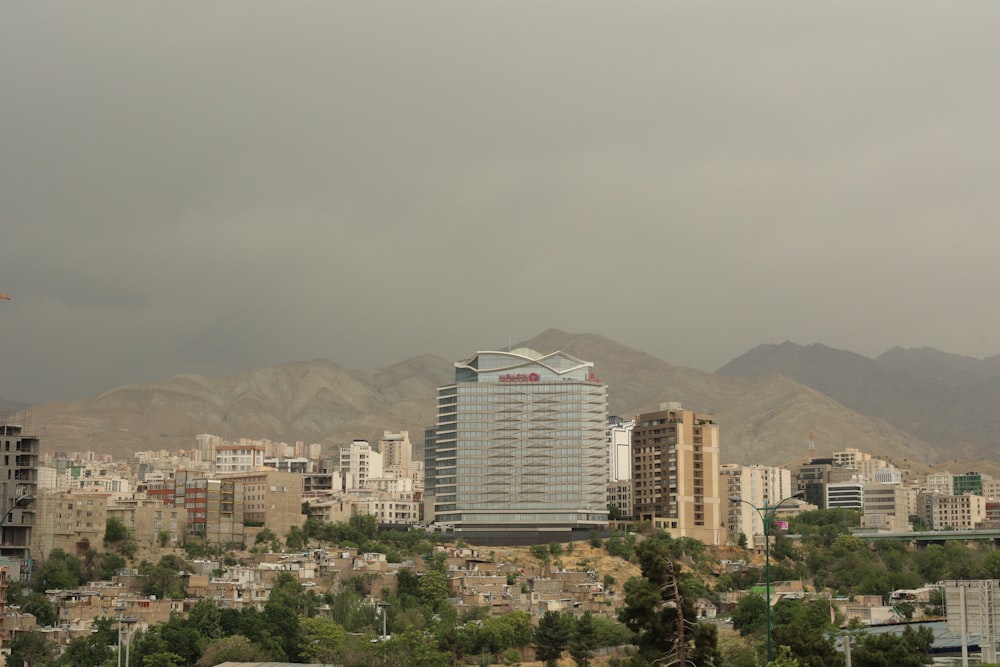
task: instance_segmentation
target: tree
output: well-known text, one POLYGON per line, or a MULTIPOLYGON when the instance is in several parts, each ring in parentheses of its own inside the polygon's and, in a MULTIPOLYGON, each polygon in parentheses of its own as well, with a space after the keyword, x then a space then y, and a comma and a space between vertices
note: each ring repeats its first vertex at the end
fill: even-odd
POLYGON ((578 667, 588 667, 594 652, 598 645, 597 632, 591 612, 587 611, 576 621, 573 635, 569 645, 569 653, 578 667))
POLYGON ((117 634, 113 619, 99 617, 94 620, 95 631, 91 634, 77 637, 71 641, 57 663, 61 666, 82 667, 92 667, 103 663, 111 658, 112 654, 111 645, 117 642, 117 634))
POLYGON ((414 630, 408 630, 382 644, 383 656, 383 664, 392 667, 446 667, 451 664, 451 655, 441 650, 436 641, 428 641, 421 632, 414 630))
POLYGON ((14 633, 10 643, 10 653, 7 657, 6 664, 14 666, 27 665, 34 667, 49 667, 55 664, 55 658, 57 647, 54 643, 48 640, 43 633, 35 631, 19 632, 14 633))
POLYGON ((803 667, 841 667, 844 663, 844 656, 836 650, 829 614, 829 603, 825 600, 816 600, 806 603, 801 600, 781 600, 772 609, 772 646, 787 646, 803 667))
POLYGON ((227 662, 264 662, 270 657, 263 648, 246 637, 239 634, 213 639, 206 647, 197 663, 197 667, 210 667, 227 662))
POLYGON ((698 641, 714 641, 714 636, 706 633, 697 634, 690 631, 696 619, 693 602, 696 597, 692 592, 698 584, 688 575, 682 575, 674 561, 675 552, 684 548, 684 543, 672 540, 669 536, 663 535, 641 541, 636 550, 643 577, 631 577, 625 585, 625 604, 619 613, 620 620, 636 634, 637 654, 632 657, 635 664, 646 664, 663 655, 672 654, 682 661, 687 659, 692 651, 713 652, 714 648, 697 645, 698 641))
POLYGON ((888 633, 865 635, 852 652, 852 664, 858 667, 918 667, 932 663, 929 651, 934 639, 932 629, 923 627, 916 631, 910 626, 906 626, 902 634, 898 636, 888 633))
POLYGON ((221 611, 213 600, 206 598, 198 601, 191 609, 188 616, 188 620, 200 633, 204 637, 208 639, 214 639, 222 636, 221 611))
POLYGON ((899 602, 896 606, 896 610, 908 621, 912 620, 916 610, 915 604, 910 600, 899 602))
POLYGON ((20 605, 23 612, 32 614, 35 617, 37 626, 50 626, 54 625, 57 619, 57 613, 55 607, 49 602, 48 597, 40 593, 32 592, 23 596, 20 605))
POLYGON ((554 667, 557 663, 567 646, 572 635, 573 629, 571 625, 572 619, 553 611, 546 611, 540 620, 535 633, 536 656, 538 660, 543 661, 547 667, 554 667))
POLYGON ((261 544, 267 542, 273 542, 277 540, 277 536, 271 529, 265 528, 256 535, 255 540, 255 544, 261 544))
POLYGON ((117 545, 124 541, 128 537, 129 532, 125 524, 118 519, 110 516, 106 521, 105 535, 103 540, 105 546, 117 545))
POLYGON ((434 613, 442 602, 448 599, 447 576, 444 571, 435 568, 430 570, 421 577, 419 583, 420 599, 422 604, 430 613, 434 613))
POLYGON ((183 599, 185 595, 185 582, 181 575, 183 565, 178 568, 173 556, 164 556, 156 566, 144 561, 139 565, 139 573, 146 577, 142 590, 144 595, 154 595, 161 599, 183 599))
POLYGON ((82 563, 80 559, 67 553, 59 547, 51 551, 41 568, 35 573, 32 579, 32 586, 35 591, 41 593, 50 589, 72 589, 83 583, 82 570, 82 563))
POLYGON ((301 620, 300 627, 301 636, 299 654, 305 661, 313 663, 336 663, 347 636, 344 628, 329 618, 316 617, 301 620))
MULTIPOLYGON (((180 657, 185 665, 194 665, 200 657, 207 642, 205 638, 190 619, 186 619, 177 613, 172 611, 169 621, 159 624, 156 628, 167 647, 167 652, 180 657)), ((199 615, 206 616, 204 612, 205 608, 203 605, 199 615)), ((206 599, 207 604, 215 604, 206 599)))
POLYGON ((285 540, 287 548, 291 551, 301 551, 305 549, 306 544, 305 535, 302 529, 298 526, 292 525, 286 534, 286 538, 285 540))
POLYGON ((742 637, 752 634, 759 634, 766 631, 767 603, 761 595, 752 593, 743 597, 732 610, 731 617, 733 628, 739 632, 742 637))

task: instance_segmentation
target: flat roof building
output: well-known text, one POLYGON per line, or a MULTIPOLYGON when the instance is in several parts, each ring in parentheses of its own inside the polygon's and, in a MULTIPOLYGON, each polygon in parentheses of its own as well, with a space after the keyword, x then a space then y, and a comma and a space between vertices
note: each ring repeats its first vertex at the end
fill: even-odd
POLYGON ((436 522, 481 543, 544 543, 585 537, 592 529, 605 530, 609 518, 606 504, 607 458, 605 431, 607 416, 607 388, 593 373, 593 364, 558 351, 547 355, 524 348, 509 352, 487 351, 455 364, 455 383, 438 389, 438 415, 433 437, 426 440, 428 492, 433 494, 432 506, 436 522))

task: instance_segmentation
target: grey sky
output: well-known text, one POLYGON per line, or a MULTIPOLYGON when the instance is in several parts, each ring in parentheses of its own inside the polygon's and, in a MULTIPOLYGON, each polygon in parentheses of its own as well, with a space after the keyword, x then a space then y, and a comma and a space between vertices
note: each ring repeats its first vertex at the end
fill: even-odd
POLYGON ((440 2, 240 2, 207 3, 6 3, 0 20, 0 288, 15 300, 0 303, 0 398, 25 401, 82 398, 124 383, 156 381, 183 371, 219 375, 277 363, 324 357, 353 368, 385 365, 428 351, 453 360, 500 341, 526 339, 548 328, 600 333, 674 363, 710 370, 762 342, 819 342, 873 356, 894 345, 934 347, 975 356, 998 354, 998 204, 1000 5, 994 2, 440 2))

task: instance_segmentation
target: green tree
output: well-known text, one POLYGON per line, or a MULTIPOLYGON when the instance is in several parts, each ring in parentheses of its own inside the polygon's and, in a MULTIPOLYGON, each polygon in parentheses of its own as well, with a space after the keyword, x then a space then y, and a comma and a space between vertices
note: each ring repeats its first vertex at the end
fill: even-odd
POLYGON ((303 619, 300 623, 300 631, 301 635, 299 653, 302 659, 311 663, 335 663, 345 643, 347 635, 343 627, 329 618, 316 617, 303 619))
POLYGON ((41 568, 37 570, 32 579, 32 587, 37 592, 43 593, 47 590, 56 589, 72 589, 83 583, 82 568, 82 563, 78 557, 69 554, 60 548, 56 548, 49 552, 48 556, 41 568))
POLYGON ((48 640, 43 633, 35 631, 27 632, 14 632, 10 644, 10 653, 7 657, 6 664, 13 666, 29 665, 33 667, 50 667, 55 664, 55 657, 58 648, 55 643, 48 640))
POLYGON ((902 634, 897 636, 890 633, 874 634, 866 634, 858 645, 852 651, 852 664, 858 667, 918 667, 932 663, 929 651, 934 639, 933 633, 930 628, 923 627, 915 631, 912 626, 906 626, 902 634))
POLYGON ((210 667, 227 662, 263 662, 269 659, 268 653, 260 646, 244 636, 236 634, 215 639, 208 643, 197 663, 197 667, 210 667))
POLYGON ((255 540, 255 544, 259 544, 273 542, 277 540, 277 536, 271 529, 265 528, 256 535, 255 540))
POLYGON ((743 597, 732 610, 731 617, 733 628, 739 632, 741 636, 758 635, 766 631, 767 603, 763 597, 755 593, 752 593, 743 597))
POLYGON ((408 630, 386 642, 382 643, 382 655, 383 663, 388 667, 446 667, 452 664, 451 656, 446 652, 441 650, 437 643, 424 637, 423 633, 415 630, 408 630))
POLYGON ((57 662, 59 666, 84 667, 91 667, 101 664, 112 657, 111 645, 117 642, 116 627, 112 619, 97 617, 94 622, 94 630, 92 634, 80 636, 73 639, 57 662))
POLYGON ((575 622, 575 626, 571 641, 569 643, 569 653, 578 667, 588 667, 595 650, 598 646, 598 639, 597 632, 591 612, 587 611, 575 622))
POLYGON ((844 662, 843 654, 836 651, 833 630, 829 615, 829 602, 825 600, 816 600, 809 602, 798 600, 780 600, 772 609, 772 643, 773 647, 788 646, 802 667, 841 667, 844 662))
POLYGON ((446 573, 442 570, 435 568, 430 570, 420 578, 419 587, 421 604, 431 613, 436 612, 440 604, 448 599, 447 577, 446 573))
POLYGON ((293 552, 305 550, 306 542, 305 535, 302 529, 298 526, 292 525, 286 534, 285 542, 288 549, 293 552))
POLYGON ((172 556, 164 556, 156 566, 144 561, 139 565, 139 574, 145 577, 141 593, 148 596, 153 595, 160 599, 183 599, 185 595, 185 584, 181 569, 177 568, 172 556))
POLYGON ((110 516, 106 521, 106 527, 103 541, 105 546, 117 545, 123 542, 128 537, 129 532, 125 524, 118 519, 110 516))
POLYGON ((32 614, 35 617, 37 626, 52 626, 56 623, 57 615, 55 607, 49 602, 48 597, 43 594, 35 592, 32 592, 26 595, 22 595, 20 606, 23 612, 32 614))
POLYGON ((143 661, 143 667, 188 667, 191 663, 186 662, 182 657, 172 652, 165 651, 146 656, 143 661))
POLYGON ((546 667, 554 667, 567 647, 573 632, 572 619, 554 611, 546 611, 539 621, 535 634, 536 655, 537 659, 545 663, 546 667))
POLYGON ((188 618, 192 626, 198 630, 202 636, 208 639, 214 639, 222 636, 221 611, 213 600, 206 598, 198 601, 191 609, 189 613, 188 618))
MULTIPOLYGON (((185 665, 194 665, 201 656, 204 648, 207 643, 206 639, 190 619, 186 619, 176 612, 172 612, 169 620, 165 623, 161 623, 155 628, 159 633, 168 648, 168 652, 179 656, 185 665)), ((208 607, 202 606, 202 612, 208 607)), ((209 601, 203 601, 213 604, 209 601)))

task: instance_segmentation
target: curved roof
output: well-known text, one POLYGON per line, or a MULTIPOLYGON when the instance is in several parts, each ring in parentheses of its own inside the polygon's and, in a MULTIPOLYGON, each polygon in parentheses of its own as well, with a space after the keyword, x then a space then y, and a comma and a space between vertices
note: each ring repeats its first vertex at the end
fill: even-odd
POLYGON ((540 365, 557 375, 561 375, 581 369, 593 367, 593 362, 584 361, 560 351, 544 355, 528 348, 519 348, 510 352, 502 351, 481 351, 469 359, 455 363, 456 368, 467 368, 478 372, 506 371, 530 365, 540 365), (480 358, 486 356, 495 363, 485 366, 480 362, 480 358))

